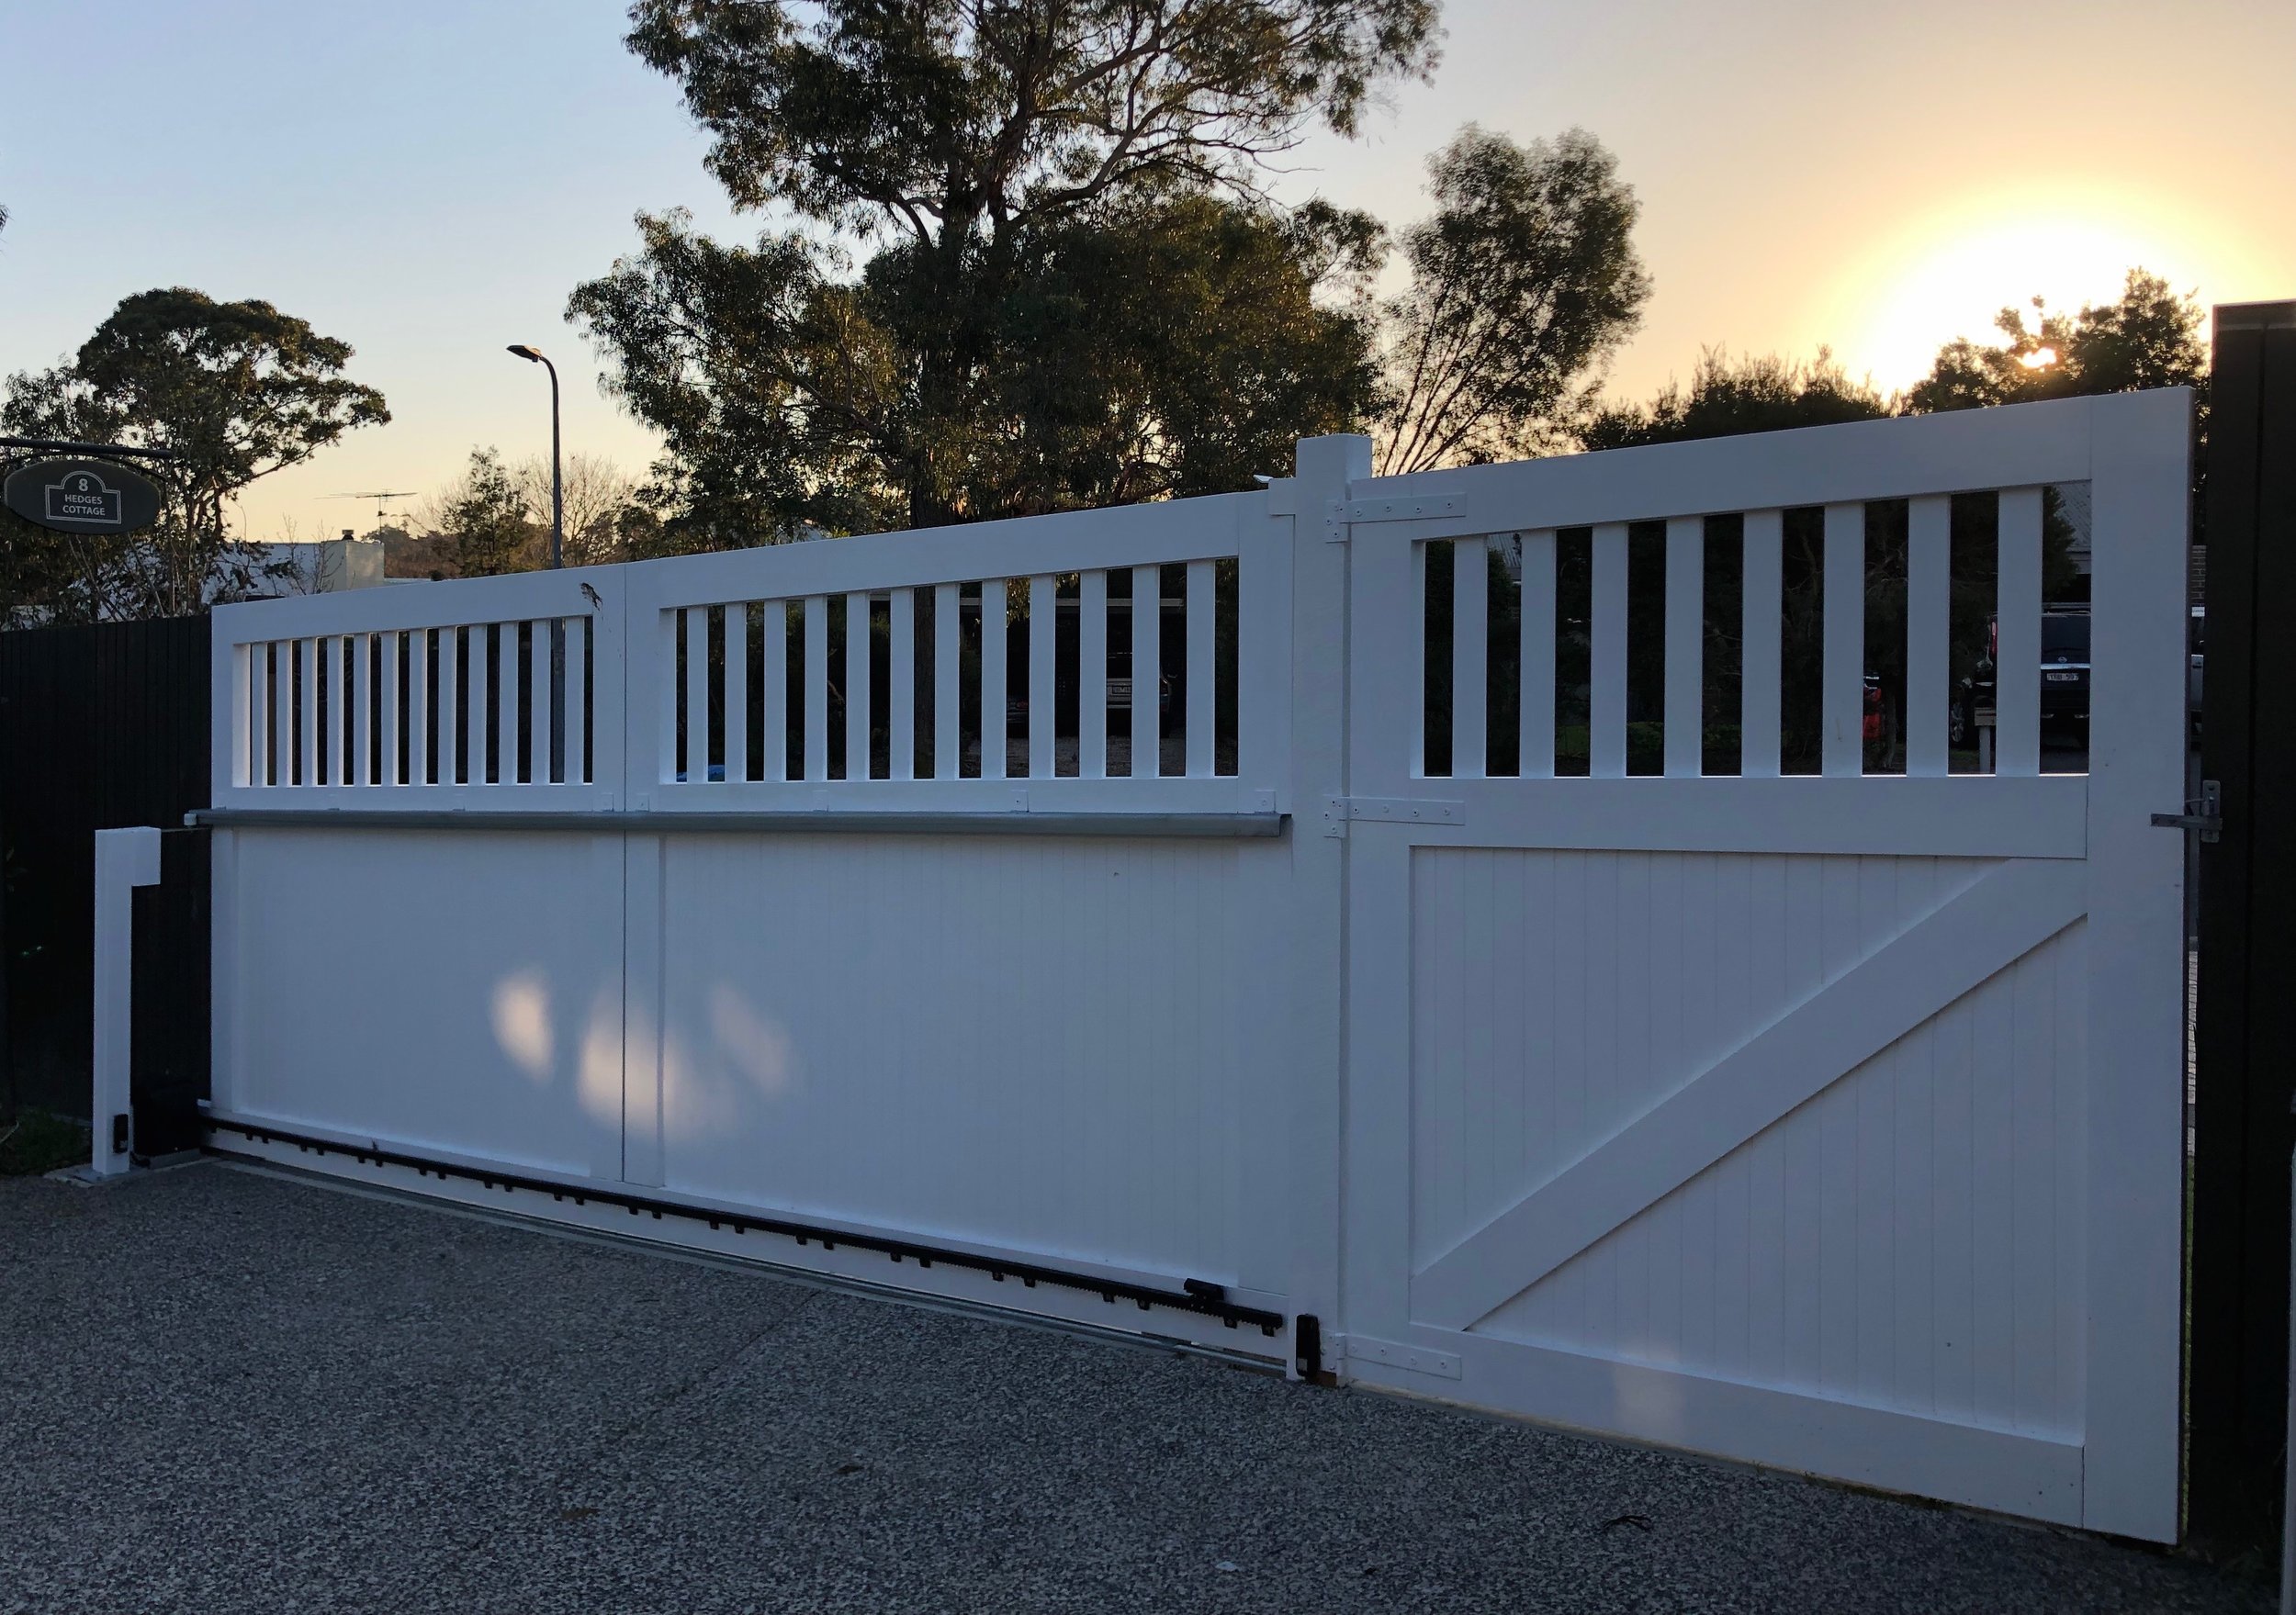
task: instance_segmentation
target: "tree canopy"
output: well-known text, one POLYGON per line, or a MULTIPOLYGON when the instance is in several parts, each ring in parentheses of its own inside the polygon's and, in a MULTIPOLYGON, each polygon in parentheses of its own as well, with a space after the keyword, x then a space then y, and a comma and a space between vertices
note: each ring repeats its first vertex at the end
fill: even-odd
POLYGON ((2122 294, 2115 302, 2083 307, 2074 318, 2050 311, 2041 297, 2032 299, 2039 329, 2029 331, 2020 308, 2006 306, 1995 319, 2003 341, 1988 346, 1963 337, 1942 346, 1930 375, 1908 390, 1904 402, 1908 412, 1927 412, 2178 386, 2204 390, 2210 361, 2201 332, 2204 315, 2192 295, 2178 296, 2165 278, 2135 266, 2128 271, 2122 294))
MULTIPOLYGON (((66 365, 9 376, 0 401, 0 424, 14 434, 173 450, 153 475, 165 495, 160 524, 131 540, 70 540, 81 552, 44 574, 34 557, 15 569, 24 593, 9 603, 36 605, 63 616, 179 614, 201 609, 209 594, 249 563, 231 553, 225 501, 259 478, 308 459, 354 429, 389 421, 383 395, 343 376, 353 348, 259 299, 220 303, 197 291, 177 287, 151 290, 124 298, 66 365)), ((18 524, 8 529, 8 543, 61 552, 53 538, 18 524)))

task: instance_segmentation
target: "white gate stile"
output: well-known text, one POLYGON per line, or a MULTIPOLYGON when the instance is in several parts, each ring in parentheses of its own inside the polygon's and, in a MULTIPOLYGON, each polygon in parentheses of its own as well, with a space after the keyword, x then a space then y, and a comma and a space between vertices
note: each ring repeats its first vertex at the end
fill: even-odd
POLYGON ((215 1118, 231 1149, 568 1221, 1280 1361, 1414 1394, 2141 1537, 2176 1535, 2181 1161, 2180 848, 2148 819, 2181 800, 2187 396, 2171 392, 1374 479, 1363 438, 1304 442, 1294 476, 1250 494, 604 567, 225 607, 215 616, 215 1118), (2090 483, 2096 648, 2088 775, 2043 774, 2037 713, 2044 487, 2090 483), (1951 775, 1945 741, 1953 498, 1998 500, 2001 731, 1994 774, 1951 775), (1906 775, 1863 773, 1865 505, 1908 500, 1906 775), (1820 771, 1784 773, 1781 633, 1785 511, 1816 509, 1824 562, 1820 771), (1704 777, 1710 517, 1742 517, 1740 768, 1704 777), (1634 522, 1664 524, 1663 773, 1630 776, 1628 600, 1634 522), (1520 556, 1520 774, 1494 778, 1485 746, 1492 544, 1520 556), (1424 768, 1426 555, 1452 544, 1452 771, 1424 768), (1558 778, 1558 640, 1585 631, 1588 774, 1558 778), (1563 620, 1557 556, 1583 542, 1593 587, 1586 622, 1563 620))
POLYGON ((2147 817, 2181 796, 2182 737, 2173 679, 2182 649, 2186 399, 2163 393, 1353 483, 1351 544, 1345 1284, 1340 1364, 1348 1376, 1544 1419, 2132 1535, 2175 1537, 2181 1152, 2179 846, 2147 817), (1420 679, 1425 545, 1456 543, 1458 723, 1480 726, 1485 534, 1524 534, 1525 750, 1520 777, 1484 779, 1479 734, 1455 746, 1452 778, 1423 771, 1420 679), (2040 775, 2037 689, 2043 486, 2094 484, 2096 690, 2091 775, 2040 775), (1994 776, 1945 773, 1946 496, 1999 494, 2003 749, 1994 776), (1863 775, 1863 501, 1910 499, 1908 778, 1863 775), (1825 506, 1824 749, 1819 776, 1778 773, 1778 510, 1825 506), (1704 517, 1744 514, 1746 716, 1740 775, 1701 778, 1704 517), (1667 522, 1664 776, 1626 778, 1626 524, 1667 522), (1552 779, 1555 533, 1593 529, 1591 778, 1552 779))

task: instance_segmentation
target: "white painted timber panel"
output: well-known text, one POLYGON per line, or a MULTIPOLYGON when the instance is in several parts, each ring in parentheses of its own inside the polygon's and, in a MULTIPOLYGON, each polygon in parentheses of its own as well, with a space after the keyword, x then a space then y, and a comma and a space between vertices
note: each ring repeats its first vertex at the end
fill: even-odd
POLYGON ((1246 1006, 1263 999, 1237 938, 1250 918, 1244 859, 1288 859, 1275 845, 1009 838, 671 836, 663 877, 662 1146, 666 1185, 700 1195, 1232 1283, 1238 1259, 1239 1108, 1246 1083, 1272 1078, 1240 1060, 1246 1006), (760 914, 806 914, 805 926, 760 925, 760 914))

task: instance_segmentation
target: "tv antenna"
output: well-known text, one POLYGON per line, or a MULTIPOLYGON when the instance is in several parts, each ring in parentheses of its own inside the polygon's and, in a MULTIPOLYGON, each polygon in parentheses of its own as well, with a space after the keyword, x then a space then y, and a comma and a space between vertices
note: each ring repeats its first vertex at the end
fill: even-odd
POLYGON ((377 503, 376 517, 377 525, 381 525, 388 516, 383 501, 393 498, 411 497, 421 490, 365 490, 320 497, 330 499, 375 499, 377 503))

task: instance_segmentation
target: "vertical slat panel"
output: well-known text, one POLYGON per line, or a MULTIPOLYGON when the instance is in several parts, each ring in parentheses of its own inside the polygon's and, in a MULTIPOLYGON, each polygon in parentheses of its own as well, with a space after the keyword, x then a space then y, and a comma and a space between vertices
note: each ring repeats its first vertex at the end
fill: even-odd
POLYGON ((770 782, 781 782, 787 778, 787 601, 776 600, 764 602, 760 619, 761 702, 760 779, 770 782))
POLYGON ((684 611, 671 609, 656 612, 657 650, 655 690, 658 746, 656 782, 668 784, 675 780, 679 768, 680 710, 684 698, 682 680, 677 676, 679 646, 684 624, 684 611))
POLYGON ((1041 575, 1030 578, 1030 630, 1028 746, 1030 778, 1052 778, 1054 773, 1057 600, 1054 578, 1041 575))
POLYGON ((342 784, 345 779, 345 718, 346 709, 344 641, 341 636, 331 636, 319 641, 319 657, 325 687, 325 712, 323 725, 323 782, 332 785, 342 784))
POLYGON ((380 670, 378 678, 379 753, 377 766, 377 783, 393 787, 400 783, 400 635, 396 631, 380 634, 380 670))
POLYGON ((1741 617, 1741 773, 1749 777, 1777 777, 1781 768, 1782 735, 1782 654, 1783 512, 1776 510, 1749 511, 1744 515, 1741 617))
POLYGON ((407 782, 411 785, 429 784, 429 646, 431 635, 427 631, 416 630, 407 634, 408 677, 409 691, 404 721, 408 740, 407 782))
POLYGON ((1950 497, 1930 495, 1909 501, 1906 670, 1906 772, 1910 776, 1941 776, 1948 772, 1949 643, 1950 639, 1950 497))
POLYGON ((497 646, 496 701, 498 712, 495 736, 497 783, 508 786, 518 781, 518 732, 520 700, 519 622, 508 621, 499 625, 497 646))
POLYGON ((565 639, 565 700, 566 705, 564 762, 566 783, 580 785, 588 782, 587 710, 586 679, 589 651, 589 619, 578 616, 567 621, 565 639))
POLYGON ((531 625, 526 675, 530 714, 528 732, 528 779, 538 785, 550 782, 552 776, 552 730, 561 701, 556 684, 552 642, 559 630, 556 620, 538 620, 531 625))
POLYGON ((374 783, 372 755, 372 649, 370 636, 363 634, 345 636, 351 662, 350 697, 352 763, 349 782, 361 786, 374 783))
POLYGON ((933 621, 935 636, 933 719, 934 739, 934 778, 950 780, 961 774, 961 672, 960 585, 945 582, 935 587, 933 621))
POLYGON ((1008 591, 1006 578, 985 579, 981 585, 981 767, 984 779, 1003 779, 1007 775, 1007 698, 1008 591))
POLYGON ((805 598, 803 621, 805 645, 804 739, 805 779, 819 781, 828 778, 827 657, 828 601, 826 596, 816 595, 805 598))
POLYGON ((1821 768, 1826 776, 1857 776, 1863 772, 1864 690, 1863 619, 1864 615, 1864 511, 1862 503, 1828 504, 1824 511, 1823 652, 1821 701, 1823 729, 1821 768))
POLYGON ((1522 533, 1522 592, 1520 605, 1520 771, 1523 778, 1553 778, 1554 768, 1556 652, 1556 541, 1553 530, 1522 533))
POLYGON ((723 748, 725 779, 729 782, 741 783, 748 779, 748 603, 737 601, 724 605, 724 722, 723 748))
POLYGON ((711 749, 709 688, 709 608, 690 606, 684 612, 685 667, 683 683, 684 779, 688 783, 707 783, 711 749))
POLYGON ((292 687, 294 644, 290 641, 275 642, 272 662, 272 715, 271 730, 274 757, 273 781, 281 787, 293 783, 293 693, 292 687))
POLYGON ((298 782, 308 786, 321 783, 321 776, 318 762, 319 721, 318 665, 319 640, 305 638, 295 642, 298 668, 299 698, 299 737, 298 782))
POLYGON ((1704 610, 1704 518, 1676 516, 1668 522, 1666 558, 1664 676, 1664 771, 1668 776, 1694 777, 1703 773, 1704 610))
POLYGON ((1107 776, 1107 676, 1108 656, 1107 623, 1107 573, 1097 569, 1084 571, 1080 577, 1079 625, 1079 775, 1087 779, 1101 779, 1107 776))
POLYGON ((490 700, 491 650, 489 629, 485 624, 471 624, 467 631, 466 675, 469 693, 466 725, 467 779, 471 786, 483 786, 490 781, 490 721, 493 705, 490 700))
POLYGON ((1132 569, 1132 633, 1131 730, 1132 777, 1152 779, 1161 773, 1161 567, 1142 565, 1132 569))
POLYGON ((1216 653, 1216 621, 1215 563, 1208 559, 1187 562, 1186 575, 1187 712, 1186 726, 1187 773, 1191 778, 1210 777, 1215 772, 1216 653))
POLYGON ((1487 539, 1471 536, 1453 542, 1454 576, 1452 640, 1452 775, 1458 778, 1482 778, 1486 773, 1488 577, 1487 539))
POLYGON ((871 740, 871 669, 870 597, 866 591, 853 591, 845 595, 846 619, 845 660, 846 739, 845 778, 850 781, 872 778, 871 740))
POLYGON ((459 727, 459 662, 462 630, 452 627, 439 630, 438 717, 438 782, 443 786, 457 784, 459 777, 456 752, 459 727))
POLYGON ((915 640, 914 589, 899 587, 891 591, 889 605, 889 734, 888 764, 890 779, 907 781, 915 778, 915 640))
POLYGON ((1626 773, 1626 667, 1628 529, 1625 522, 1597 525, 1593 536, 1590 666, 1590 775, 1600 778, 1621 778, 1626 773))
POLYGON ((2043 493, 2038 487, 2002 491, 1999 496, 1998 548, 1998 648, 1996 658, 1996 773, 2029 777, 2039 772, 2039 732, 2042 589, 2043 493))
POLYGON ((243 692, 249 748, 249 782, 253 785, 267 785, 270 779, 270 760, 273 749, 270 724, 271 691, 272 684, 270 646, 263 642, 245 646, 248 676, 243 692))

